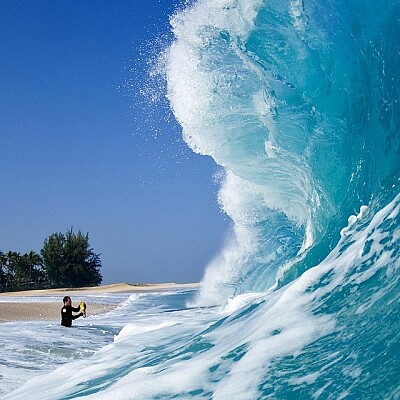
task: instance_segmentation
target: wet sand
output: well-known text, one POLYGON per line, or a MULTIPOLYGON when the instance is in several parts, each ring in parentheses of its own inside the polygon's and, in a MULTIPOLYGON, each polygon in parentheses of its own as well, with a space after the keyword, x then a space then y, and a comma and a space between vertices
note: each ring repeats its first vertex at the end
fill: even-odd
MULTIPOLYGON (((0 323, 4 322, 17 321, 42 320, 46 320, 50 321, 55 320, 59 321, 62 305, 63 305, 61 298, 59 303, 47 302, 43 303, 37 302, 33 303, 9 302, 5 303, 0 301, 0 323)), ((101 314, 111 310, 115 306, 99 303, 91 303, 87 311, 87 316, 101 314)), ((78 306, 77 302, 72 305, 78 306)))
MULTIPOLYGON (((152 284, 135 284, 120 283, 116 284, 106 285, 95 287, 72 289, 67 289, 63 288, 59 289, 32 290, 28 291, 0 293, 0 323, 3 322, 23 320, 60 320, 60 311, 63 304, 62 301, 63 296, 67 295, 72 297, 73 306, 78 306, 79 299, 79 295, 90 294, 123 293, 128 293, 147 292, 183 288, 195 288, 200 286, 200 283, 178 284, 174 283, 152 284), (18 302, 18 297, 35 297, 38 296, 60 296, 60 302, 35 302, 31 303, 23 302, 18 302), (9 301, 13 297, 17 298, 15 302, 9 301), (1 300, 6 297, 7 303, 1 300)), ((87 312, 88 316, 101 314, 111 310, 115 306, 107 304, 93 302, 88 305, 87 312)))

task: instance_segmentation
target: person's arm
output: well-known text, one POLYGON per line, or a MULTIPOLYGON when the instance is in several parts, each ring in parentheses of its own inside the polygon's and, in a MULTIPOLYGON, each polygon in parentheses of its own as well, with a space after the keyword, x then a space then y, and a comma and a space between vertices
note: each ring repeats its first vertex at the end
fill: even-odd
POLYGON ((80 313, 72 316, 73 321, 74 320, 84 315, 83 314, 81 311, 80 313))
POLYGON ((71 305, 71 310, 75 312, 76 312, 80 311, 80 307, 79 306, 77 307, 72 307, 71 305))

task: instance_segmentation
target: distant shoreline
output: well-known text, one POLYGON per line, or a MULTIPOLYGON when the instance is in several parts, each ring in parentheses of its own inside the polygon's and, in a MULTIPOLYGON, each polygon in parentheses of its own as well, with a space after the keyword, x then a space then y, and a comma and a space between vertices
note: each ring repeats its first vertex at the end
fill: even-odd
POLYGON ((151 291, 156 291, 168 289, 191 288, 196 288, 202 285, 199 283, 170 283, 148 284, 141 284, 117 283, 116 284, 102 285, 93 287, 75 288, 66 288, 44 289, 0 293, 0 302, 2 297, 39 296, 48 296, 60 294, 67 294, 73 296, 74 294, 111 293, 136 292, 151 291))
MULTIPOLYGON (((183 288, 195 288, 200 287, 200 283, 191 283, 181 284, 173 283, 151 284, 138 284, 119 283, 115 284, 105 285, 93 287, 75 288, 43 289, 13 292, 0 293, 0 323, 16 321, 37 321, 42 320, 51 321, 60 319, 60 312, 62 305, 62 296, 67 295, 72 296, 73 305, 76 306, 79 301, 79 296, 90 294, 127 293, 149 292, 183 288), (60 296, 59 300, 49 302, 41 303, 37 301, 33 302, 18 302, 18 298, 25 297, 58 296, 60 296), (15 298, 15 301, 2 302, 2 298, 15 298)), ((113 305, 96 302, 88 304, 88 316, 102 314, 111 310, 116 307, 113 305)), ((81 321, 80 317, 77 321, 81 321)))

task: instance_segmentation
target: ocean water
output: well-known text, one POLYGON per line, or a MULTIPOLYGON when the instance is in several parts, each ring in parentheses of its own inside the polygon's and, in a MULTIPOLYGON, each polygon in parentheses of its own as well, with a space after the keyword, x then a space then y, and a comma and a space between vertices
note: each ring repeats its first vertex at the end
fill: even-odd
POLYGON ((400 1, 316 1, 206 0, 194 2, 170 18, 174 40, 161 56, 168 89, 167 95, 173 112, 182 127, 184 140, 196 152, 212 157, 221 168, 219 202, 222 210, 232 219, 232 232, 221 251, 207 267, 201 289, 140 294, 104 295, 103 301, 119 305, 107 315, 79 320, 67 333, 54 321, 1 324, 0 392, 3 399, 236 399, 400 399, 400 228, 400 157, 400 101, 400 1))

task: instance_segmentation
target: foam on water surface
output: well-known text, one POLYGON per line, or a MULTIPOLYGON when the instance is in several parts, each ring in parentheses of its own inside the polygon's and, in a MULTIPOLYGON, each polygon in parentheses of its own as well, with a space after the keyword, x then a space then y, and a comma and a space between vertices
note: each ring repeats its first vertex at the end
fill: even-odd
POLYGON ((200 0, 171 18, 175 39, 162 56, 171 107, 183 130, 184 139, 195 152, 211 156, 224 169, 218 201, 233 223, 224 247, 207 268, 200 290, 118 296, 110 294, 101 300, 118 306, 104 316, 81 319, 69 333, 51 322, 0 324, 2 354, 0 387, 4 399, 136 399, 369 399, 398 399, 400 394, 400 307, 400 232, 399 228, 400 124, 400 44, 400 2, 330 1, 263 1, 200 0), (84 350, 75 344, 87 341, 84 350))
MULTIPOLYGON (((149 294, 140 296, 148 305, 146 314, 134 310, 136 304, 132 301, 124 316, 124 325, 114 340, 90 356, 61 367, 51 373, 35 378, 4 398, 18 398, 28 392, 33 399, 78 398, 98 399, 163 398, 196 396, 216 399, 235 398, 263 398, 262 386, 267 377, 284 374, 279 378, 292 387, 300 388, 316 398, 324 393, 323 383, 332 372, 326 367, 339 364, 339 360, 349 356, 354 364, 343 364, 341 373, 354 381, 362 381, 365 365, 356 363, 360 355, 340 344, 342 337, 356 334, 345 317, 348 312, 359 318, 370 311, 375 303, 385 301, 399 282, 398 275, 391 284, 383 288, 368 283, 383 271, 385 276, 393 276, 399 267, 399 262, 393 259, 392 254, 399 239, 391 235, 387 225, 394 226, 400 206, 400 196, 369 220, 360 216, 349 224, 347 232, 327 259, 319 265, 306 271, 301 277, 283 288, 266 293, 241 295, 231 299, 225 307, 203 308, 186 308, 174 307, 179 303, 189 301, 194 292, 153 296, 149 294), (311 349, 317 354, 321 352, 329 354, 320 369, 299 374, 297 369, 306 367, 301 360, 311 349), (354 301, 358 296, 357 291, 349 292, 347 299, 337 295, 351 286, 361 291, 364 284, 369 285, 369 291, 374 290, 376 296, 369 299, 361 313, 354 301), (378 245, 384 240, 388 248, 372 269, 360 268, 382 250, 378 245), (291 359, 291 369, 282 368, 284 359, 291 359), (34 394, 39 386, 48 388, 45 393, 34 394), (366 252, 366 243, 371 243, 366 252)), ((360 323, 357 340, 364 335, 360 323)), ((101 323, 106 326, 108 322, 106 317, 101 323)))

